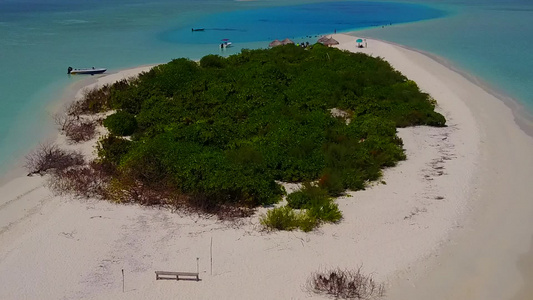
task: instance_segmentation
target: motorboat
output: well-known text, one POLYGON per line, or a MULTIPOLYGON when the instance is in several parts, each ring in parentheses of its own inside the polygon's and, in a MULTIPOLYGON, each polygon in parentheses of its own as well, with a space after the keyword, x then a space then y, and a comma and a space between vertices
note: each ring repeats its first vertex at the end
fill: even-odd
POLYGON ((229 39, 222 39, 222 43, 220 45, 221 50, 223 48, 227 48, 232 46, 232 42, 229 41, 229 39))
POLYGON ((94 68, 96 67, 88 68, 76 68, 68 67, 68 74, 72 74, 73 75, 78 74, 82 74, 91 75, 100 74, 104 73, 107 69, 103 68, 94 68))

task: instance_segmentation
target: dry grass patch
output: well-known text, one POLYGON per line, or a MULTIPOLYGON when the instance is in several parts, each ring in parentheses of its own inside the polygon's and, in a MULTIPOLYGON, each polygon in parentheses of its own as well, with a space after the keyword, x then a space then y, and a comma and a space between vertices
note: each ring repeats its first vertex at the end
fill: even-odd
POLYGON ((375 282, 371 275, 366 275, 362 273, 362 267, 360 267, 355 270, 343 270, 339 268, 320 272, 313 273, 309 279, 306 286, 309 291, 318 294, 328 295, 340 299, 354 299, 371 300, 378 299, 384 296, 385 292, 384 285, 379 283, 375 282))

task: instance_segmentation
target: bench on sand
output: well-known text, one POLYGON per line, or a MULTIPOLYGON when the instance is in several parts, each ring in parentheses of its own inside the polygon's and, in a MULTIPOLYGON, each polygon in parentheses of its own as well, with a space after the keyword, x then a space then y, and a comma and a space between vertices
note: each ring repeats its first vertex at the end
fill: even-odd
POLYGON ((175 276, 177 281, 178 280, 180 279, 180 275, 182 277, 188 277, 188 280, 196 279, 194 280, 199 281, 199 274, 194 272, 179 272, 159 271, 155 271, 156 276, 156 280, 163 279, 170 279, 166 276, 174 277, 175 276))

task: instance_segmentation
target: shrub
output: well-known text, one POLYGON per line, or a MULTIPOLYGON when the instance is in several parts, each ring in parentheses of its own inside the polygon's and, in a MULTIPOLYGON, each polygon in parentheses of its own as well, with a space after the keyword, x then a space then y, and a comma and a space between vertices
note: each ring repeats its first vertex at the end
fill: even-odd
POLYGON ((130 141, 113 135, 109 135, 100 139, 97 145, 97 149, 98 155, 100 161, 105 163, 109 163, 115 166, 119 164, 122 156, 127 153, 131 145, 130 141))
POLYGON ((119 111, 107 117, 103 122, 104 126, 113 134, 121 136, 127 136, 131 135, 135 131, 137 127, 137 123, 135 117, 131 114, 124 111, 119 111))
POLYGON ((445 127, 446 125, 446 120, 444 116, 439 113, 435 112, 429 112, 427 115, 427 122, 426 120, 427 125, 431 126, 440 127, 445 127))
POLYGON ((312 274, 307 283, 307 289, 312 292, 319 294, 324 294, 332 296, 336 298, 345 299, 358 299, 369 300, 381 298, 385 295, 384 285, 376 283, 370 275, 364 275, 361 271, 361 266, 356 270, 343 270, 339 269, 327 270, 323 272, 316 272, 312 274))
POLYGON ((301 209, 305 207, 308 203, 309 199, 308 195, 301 190, 288 194, 287 198, 288 206, 295 209, 301 209))
POLYGON ((107 192, 107 188, 109 181, 111 178, 104 168, 100 165, 92 161, 89 165, 77 166, 73 168, 64 169, 53 172, 47 183, 53 192, 60 195, 67 194, 71 194, 77 197, 84 198, 97 198, 104 199, 108 196, 107 192))
POLYGON ((260 219, 261 224, 266 228, 270 230, 285 230, 290 231, 298 228, 299 229, 305 232, 308 232, 313 230, 319 225, 320 221, 316 216, 312 214, 307 211, 302 211, 298 212, 287 206, 283 206, 268 211, 266 215, 263 215, 260 219))
POLYGON ((138 114, 145 99, 150 98, 151 94, 159 92, 158 90, 145 86, 140 86, 139 83, 140 78, 149 78, 149 74, 153 73, 154 69, 149 72, 140 74, 138 79, 131 78, 129 79, 123 79, 116 82, 110 87, 110 99, 109 101, 111 109, 119 109, 134 114, 138 114))
POLYGON ((26 156, 26 162, 24 166, 29 172, 28 176, 36 174, 42 175, 51 170, 59 171, 60 170, 64 170, 74 166, 83 165, 85 162, 82 154, 77 151, 69 151, 61 149, 58 145, 51 143, 41 144, 33 151, 26 156))
POLYGON ((309 232, 313 230, 319 225, 319 221, 315 216, 310 214, 309 211, 305 211, 307 212, 303 212, 298 215, 298 228, 302 230, 304 232, 309 232))
POLYGON ((332 198, 328 196, 327 191, 317 186, 314 186, 309 183, 304 183, 304 187, 300 190, 292 193, 287 196, 288 205, 283 207, 273 209, 267 212, 267 215, 261 218, 261 224, 269 229, 286 230, 292 230, 298 228, 305 232, 311 231, 324 222, 336 223, 342 219, 342 214, 338 208, 337 204, 333 202, 332 198), (303 209, 299 212, 296 212, 292 209, 303 209))
POLYGON ((152 186, 146 185, 139 181, 137 181, 129 174, 120 174, 118 178, 113 178, 109 183, 106 190, 109 196, 109 199, 117 203, 136 203, 147 206, 158 205, 166 205, 170 204, 179 205, 175 202, 175 198, 179 197, 180 193, 162 180, 158 186, 152 186))
POLYGON ((288 207, 296 209, 305 209, 305 211, 301 213, 298 227, 304 231, 309 231, 318 226, 322 222, 329 222, 334 223, 339 222, 342 218, 342 214, 338 208, 337 204, 334 201, 328 194, 326 190, 318 186, 315 186, 309 183, 304 183, 303 188, 298 191, 292 193, 287 196, 288 207))
POLYGON ((318 185, 323 189, 327 190, 328 194, 335 197, 341 195, 346 190, 343 183, 342 176, 339 171, 330 170, 326 170, 322 176, 319 180, 318 185))
POLYGON ((56 123, 59 127, 60 131, 64 133, 67 138, 69 142, 77 143, 87 141, 95 137, 96 133, 96 121, 93 120, 80 118, 79 116, 75 116, 67 114, 58 114, 53 117, 56 123))
POLYGON ((323 202, 318 205, 313 206, 308 209, 308 213, 315 218, 324 222, 337 223, 342 219, 342 214, 339 209, 337 204, 332 201, 334 200, 330 199, 327 201, 323 202))
POLYGON ((265 216, 264 214, 260 219, 261 224, 268 229, 287 230, 289 231, 297 228, 299 224, 299 217, 297 213, 291 208, 286 206, 270 209, 265 216))
POLYGON ((84 90, 84 94, 80 100, 73 102, 68 106, 67 113, 72 116, 78 116, 84 114, 93 114, 105 111, 110 107, 110 85, 105 85, 100 88, 88 89, 84 90))
POLYGON ((304 183, 303 188, 298 191, 292 193, 287 196, 288 206, 295 209, 308 209, 315 206, 320 206, 324 203, 328 202, 330 198, 328 195, 327 191, 318 186, 314 186, 309 183, 304 183))
POLYGON ((96 136, 96 122, 91 120, 83 120, 75 123, 64 132, 70 142, 77 143, 86 141, 90 140, 96 136))
POLYGON ((225 64, 225 59, 219 55, 214 55, 210 54, 212 55, 207 55, 200 59, 200 66, 203 68, 223 68, 225 64))
POLYGON ((202 215, 216 215, 219 220, 230 221, 236 221, 237 218, 249 217, 254 213, 254 209, 247 207, 245 207, 230 203, 225 204, 221 204, 215 200, 210 198, 203 194, 196 194, 192 195, 187 195, 183 197, 184 201, 173 206, 177 209, 181 209, 188 212, 196 213, 202 215))

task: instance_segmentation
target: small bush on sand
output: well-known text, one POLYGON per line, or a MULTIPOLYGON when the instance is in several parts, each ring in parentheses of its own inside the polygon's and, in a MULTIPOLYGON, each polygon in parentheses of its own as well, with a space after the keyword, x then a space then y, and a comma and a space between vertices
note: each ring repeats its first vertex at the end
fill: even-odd
POLYGON ((309 232, 315 229, 319 224, 319 220, 314 216, 307 211, 303 212, 298 215, 298 228, 303 231, 305 232, 309 232))
POLYGON ((85 114, 95 114, 109 109, 110 93, 111 85, 105 85, 100 88, 88 89, 84 90, 84 95, 81 99, 70 104, 67 110, 67 113, 72 116, 77 116, 85 114))
POLYGON ((261 224, 268 229, 287 230, 289 231, 298 228, 299 218, 298 214, 291 208, 286 206, 270 209, 265 216, 264 214, 260 220, 261 224))
MULTIPOLYGON (((318 226, 320 222, 326 222, 335 223, 341 220, 342 214, 333 199, 328 195, 328 191, 319 186, 314 186, 309 183, 305 183, 302 189, 288 195, 287 198, 288 206, 295 209, 306 209, 305 216, 308 225, 314 224, 314 227, 318 226)), ((311 230, 303 230, 307 232, 311 230)))
POLYGON ((70 194, 82 198, 92 198, 104 199, 107 195, 107 186, 111 178, 107 171, 100 165, 92 162, 87 165, 78 166, 71 168, 59 170, 52 173, 47 184, 53 192, 60 195, 70 194))
POLYGON ((287 198, 288 206, 295 209, 308 209, 315 206, 321 206, 322 203, 328 202, 330 198, 327 191, 318 186, 314 186, 309 183, 304 183, 302 189, 299 190, 288 195, 287 198))
POLYGON ((313 230, 323 222, 336 222, 340 220, 342 216, 335 203, 328 202, 325 206, 320 206, 318 207, 300 211, 296 211, 288 206, 279 207, 268 211, 266 215, 263 215, 260 219, 261 224, 267 229, 272 230, 286 230, 290 231, 295 229, 299 229, 305 232, 309 232, 313 230))
POLYGON ((342 299, 358 299, 369 300, 378 299, 384 296, 385 292, 383 284, 376 283, 370 275, 366 275, 361 272, 361 266, 356 270, 343 270, 339 269, 327 270, 323 272, 314 272, 308 280, 306 287, 307 287, 308 291, 318 294, 323 294, 342 299))
POLYGON ((329 199, 328 201, 324 202, 319 205, 313 206, 308 209, 308 213, 315 218, 321 221, 331 223, 335 223, 339 222, 342 218, 342 214, 339 209, 337 204, 333 202, 333 199, 329 199))
POLYGON ((307 205, 309 201, 309 197, 301 190, 299 190, 287 195, 287 198, 288 206, 295 209, 299 209, 303 208, 307 205))
POLYGON ((76 123, 71 127, 65 133, 67 137, 70 142, 77 143, 86 141, 90 140, 95 137, 96 133, 96 122, 89 120, 84 120, 76 123))
POLYGON ((58 114, 54 117, 56 124, 58 126, 60 131, 65 134, 69 142, 77 143, 87 141, 95 137, 96 133, 96 121, 94 120, 80 118, 79 116, 75 116, 67 114, 58 114))
POLYGON ((56 144, 50 143, 45 144, 41 144, 33 151, 26 156, 26 162, 24 166, 28 171, 28 176, 36 174, 42 175, 49 171, 53 170, 58 171, 67 169, 74 166, 82 165, 85 163, 82 153, 75 151, 68 151, 60 148, 56 144))

